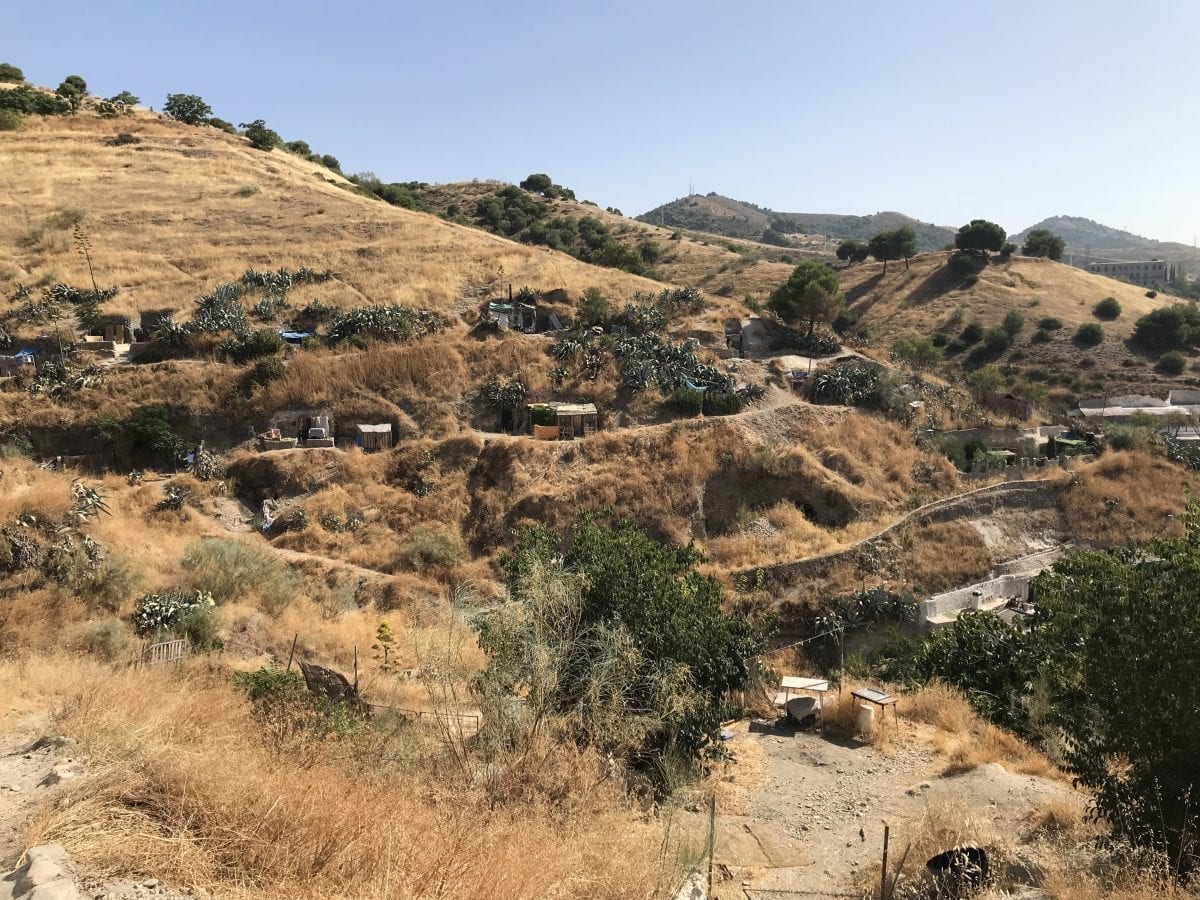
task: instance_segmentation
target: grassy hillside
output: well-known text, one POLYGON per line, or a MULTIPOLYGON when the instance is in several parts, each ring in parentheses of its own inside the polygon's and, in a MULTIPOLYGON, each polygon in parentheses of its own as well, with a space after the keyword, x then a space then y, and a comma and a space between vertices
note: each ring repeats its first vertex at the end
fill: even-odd
POLYGON ((866 240, 878 232, 906 225, 913 227, 918 237, 918 247, 922 250, 939 249, 954 238, 953 229, 921 222, 899 212, 881 212, 865 216, 834 214, 780 212, 713 194, 688 196, 663 205, 638 217, 641 221, 742 238, 760 239, 768 226, 799 246, 809 246, 818 243, 827 249, 829 243, 845 239, 866 240), (813 235, 822 236, 814 242, 813 235))
MULTIPOLYGON (((626 217, 619 212, 584 202, 561 198, 549 199, 535 198, 546 205, 545 221, 569 220, 577 224, 587 218, 601 224, 613 240, 629 251, 630 257, 618 257, 606 265, 632 264, 668 282, 695 286, 709 294, 741 300, 748 295, 760 301, 788 277, 795 262, 804 257, 825 257, 821 244, 798 242, 796 247, 778 247, 751 240, 718 238, 706 233, 687 233, 626 217)), ((475 212, 479 204, 507 187, 503 182, 478 181, 474 182, 420 186, 415 192, 420 201, 440 215, 486 228, 475 212)), ((539 240, 527 232, 516 235, 519 240, 539 240)))
POLYGON ((979 344, 946 357, 971 369, 988 362, 1004 368, 1012 379, 1036 382, 1067 399, 1081 395, 1142 390, 1159 392, 1200 383, 1190 365, 1181 376, 1169 377, 1155 371, 1155 358, 1138 352, 1127 344, 1137 317, 1176 300, 1163 295, 1151 299, 1142 288, 1044 259, 1014 257, 1006 262, 996 257, 976 276, 954 274, 948 263, 949 253, 927 253, 913 260, 910 267, 892 263, 885 276, 882 264, 868 263, 843 271, 841 278, 849 309, 881 345, 889 346, 898 337, 942 334, 948 345, 975 321, 985 329, 997 327, 1011 310, 1019 311, 1025 322, 1007 351, 971 356, 979 344), (1101 344, 1090 348, 1073 339, 1079 325, 1098 323, 1105 333, 1101 344), (1113 321, 1098 319, 1092 309, 1104 297, 1116 298, 1122 313, 1113 321), (1035 337, 1043 320, 1055 320, 1060 324, 1043 330, 1045 340, 1035 337))
POLYGON ((617 270, 588 266, 567 255, 526 246, 356 194, 341 176, 283 150, 257 151, 242 138, 207 127, 192 127, 144 114, 132 119, 105 120, 87 116, 30 117, 19 131, 0 133, 0 166, 6 188, 0 196, 0 299, 8 299, 19 284, 90 284, 85 262, 72 248, 72 225, 81 221, 89 234, 98 283, 122 289, 105 311, 132 312, 145 308, 183 309, 216 284, 234 277, 247 268, 309 267, 334 269, 338 277, 318 293, 329 304, 400 303, 454 313, 468 281, 494 278, 547 291, 561 289, 575 296, 591 285, 620 300, 661 285, 617 270), (109 143, 120 132, 132 133, 139 142, 116 147, 109 143))

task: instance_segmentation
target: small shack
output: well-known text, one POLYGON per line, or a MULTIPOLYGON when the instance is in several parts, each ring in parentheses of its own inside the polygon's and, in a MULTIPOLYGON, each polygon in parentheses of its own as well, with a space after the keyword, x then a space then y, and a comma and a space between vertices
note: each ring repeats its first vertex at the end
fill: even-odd
POLYGON ((593 403, 552 403, 529 404, 528 408, 533 436, 540 440, 571 440, 592 435, 599 429, 598 410, 593 403))
POLYGON ((36 375, 37 355, 36 351, 30 348, 25 348, 10 356, 0 356, 0 377, 21 377, 26 376, 31 377, 36 375))
POLYGON ((361 423, 355 426, 356 432, 354 443, 366 452, 389 450, 393 445, 392 423, 367 424, 361 423))
POLYGON ((536 305, 513 301, 508 303, 494 302, 488 302, 481 317, 481 322, 486 325, 494 326, 500 330, 515 330, 527 333, 534 333, 537 329, 537 310, 536 305))
POLYGON ((105 315, 99 317, 91 330, 85 337, 85 342, 93 342, 97 341, 116 344, 133 343, 133 332, 130 317, 118 315, 105 315))
POLYGON ((317 448, 324 447, 331 448, 335 446, 332 419, 327 409, 313 408, 287 408, 276 411, 271 417, 268 433, 278 435, 280 439, 294 439, 298 446, 317 448))

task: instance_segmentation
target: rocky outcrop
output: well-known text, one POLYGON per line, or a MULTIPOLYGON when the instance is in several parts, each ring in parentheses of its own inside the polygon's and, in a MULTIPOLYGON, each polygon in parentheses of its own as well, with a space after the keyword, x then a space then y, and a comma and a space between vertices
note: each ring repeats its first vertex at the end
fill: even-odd
POLYGON ((85 895, 79 890, 71 860, 62 845, 52 844, 35 847, 27 851, 24 863, 0 880, 0 900, 85 900, 85 895))

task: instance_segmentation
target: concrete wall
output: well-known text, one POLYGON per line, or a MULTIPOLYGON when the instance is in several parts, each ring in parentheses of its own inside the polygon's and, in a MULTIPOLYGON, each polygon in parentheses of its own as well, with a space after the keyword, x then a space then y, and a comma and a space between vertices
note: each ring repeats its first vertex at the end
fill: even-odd
POLYGON ((1016 575, 1005 575, 932 597, 919 604, 918 625, 927 628, 936 617, 952 616, 962 610, 988 608, 996 601, 1014 597, 1024 600, 1029 600, 1029 586, 1032 576, 1028 574, 1016 575))

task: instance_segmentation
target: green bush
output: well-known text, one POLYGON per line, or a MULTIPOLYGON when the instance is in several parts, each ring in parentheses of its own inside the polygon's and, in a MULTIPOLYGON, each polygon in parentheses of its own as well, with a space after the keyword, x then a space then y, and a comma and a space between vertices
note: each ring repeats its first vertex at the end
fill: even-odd
POLYGON ((23 116, 19 111, 11 109, 0 109, 0 131, 14 131, 19 129, 23 122, 23 116))
POLYGON ((259 358, 276 354, 284 348, 285 343, 276 330, 264 327, 253 332, 240 339, 229 339, 222 346, 225 353, 234 363, 243 364, 259 358))
POLYGON ((190 591, 179 588, 172 588, 161 592, 144 594, 137 602, 133 616, 134 630, 142 637, 154 636, 178 627, 186 617, 195 612, 212 608, 214 604, 212 597, 200 591, 190 591))
POLYGON ((79 639, 78 647, 84 652, 110 662, 115 662, 130 654, 131 640, 128 628, 124 622, 116 618, 105 618, 91 624, 79 639))
POLYGON ((63 84, 69 84, 81 95, 87 95, 87 83, 80 75, 69 75, 64 79, 63 84))
POLYGON ((48 115, 62 115, 72 112, 74 108, 71 100, 50 92, 22 85, 15 88, 0 91, 0 109, 11 109, 25 114, 48 115))
POLYGON ((960 338, 964 344, 969 345, 977 342, 983 337, 984 331, 983 325, 977 321, 971 321, 963 330, 960 335, 960 338))
POLYGON ((1053 317, 1046 317, 1038 320, 1038 328, 1045 331, 1051 331, 1060 329, 1063 327, 1063 323, 1060 319, 1053 317))
POLYGON ((242 123, 241 127, 245 136, 254 148, 268 152, 276 147, 283 146, 283 141, 279 134, 268 127, 263 119, 259 119, 249 123, 242 123))
POLYGON ((1011 338, 1009 332, 1002 327, 996 327, 986 331, 983 336, 983 347, 988 353, 995 354, 1001 354, 1011 346, 1011 338))
POLYGON ((953 273, 963 276, 977 275, 986 264, 986 259, 963 250, 957 250, 947 259, 947 266, 953 273))
POLYGON ((0 82, 20 84, 24 82, 24 74, 22 70, 16 66, 9 63, 0 63, 0 82))
POLYGON ((270 614, 277 615, 296 597, 304 593, 304 580, 274 555, 233 540, 214 538, 206 538, 188 546, 182 558, 183 568, 189 572, 188 584, 218 604, 256 597, 270 614))
POLYGON ((741 411, 744 406, 744 401, 737 393, 705 391, 703 397, 703 406, 705 414, 716 416, 731 415, 741 411))
POLYGON ((1184 370, 1187 362, 1185 357, 1180 351, 1169 351, 1161 356, 1157 361, 1156 368, 1161 373, 1173 376, 1180 375, 1184 370))
POLYGON ((1025 320, 1023 315, 1018 310, 1010 310, 1004 318, 1001 327, 1010 338, 1014 338, 1021 331, 1024 326, 1025 320))
POLYGON ((1095 317, 1103 320, 1110 321, 1119 317, 1121 313, 1121 307, 1119 302, 1113 297, 1106 297, 1097 303, 1093 308, 1092 312, 1095 317))
POLYGON ((603 325, 608 322, 610 314, 610 307, 608 301, 597 287, 589 287, 583 293, 579 306, 579 319, 581 324, 589 326, 596 325, 603 325))
POLYGON ((943 354, 936 342, 936 338, 941 338, 944 346, 946 335, 935 335, 935 339, 925 337, 907 336, 896 339, 891 349, 892 354, 895 358, 907 363, 915 369, 927 369, 932 367, 942 360, 943 354))
POLYGON ((1133 342, 1149 350, 1167 350, 1183 348, 1192 344, 1200 337, 1200 311, 1195 304, 1179 303, 1152 311, 1137 320, 1132 337, 1133 342))
POLYGON ((211 107, 197 95, 179 94, 168 94, 163 109, 165 115, 190 125, 197 125, 205 122, 212 113, 211 107))
POLYGON ((1097 323, 1086 323, 1078 328, 1074 336, 1075 341, 1086 346, 1095 346, 1101 344, 1104 338, 1104 332, 1102 326, 1097 323))
POLYGON ((1048 331, 1043 329, 1039 329, 1031 336, 1031 343, 1039 344, 1051 342, 1053 339, 1053 335, 1048 331))
POLYGON ((683 388, 679 388, 670 395, 667 402, 670 408, 675 412, 681 415, 692 416, 700 415, 704 408, 704 392, 683 388))

